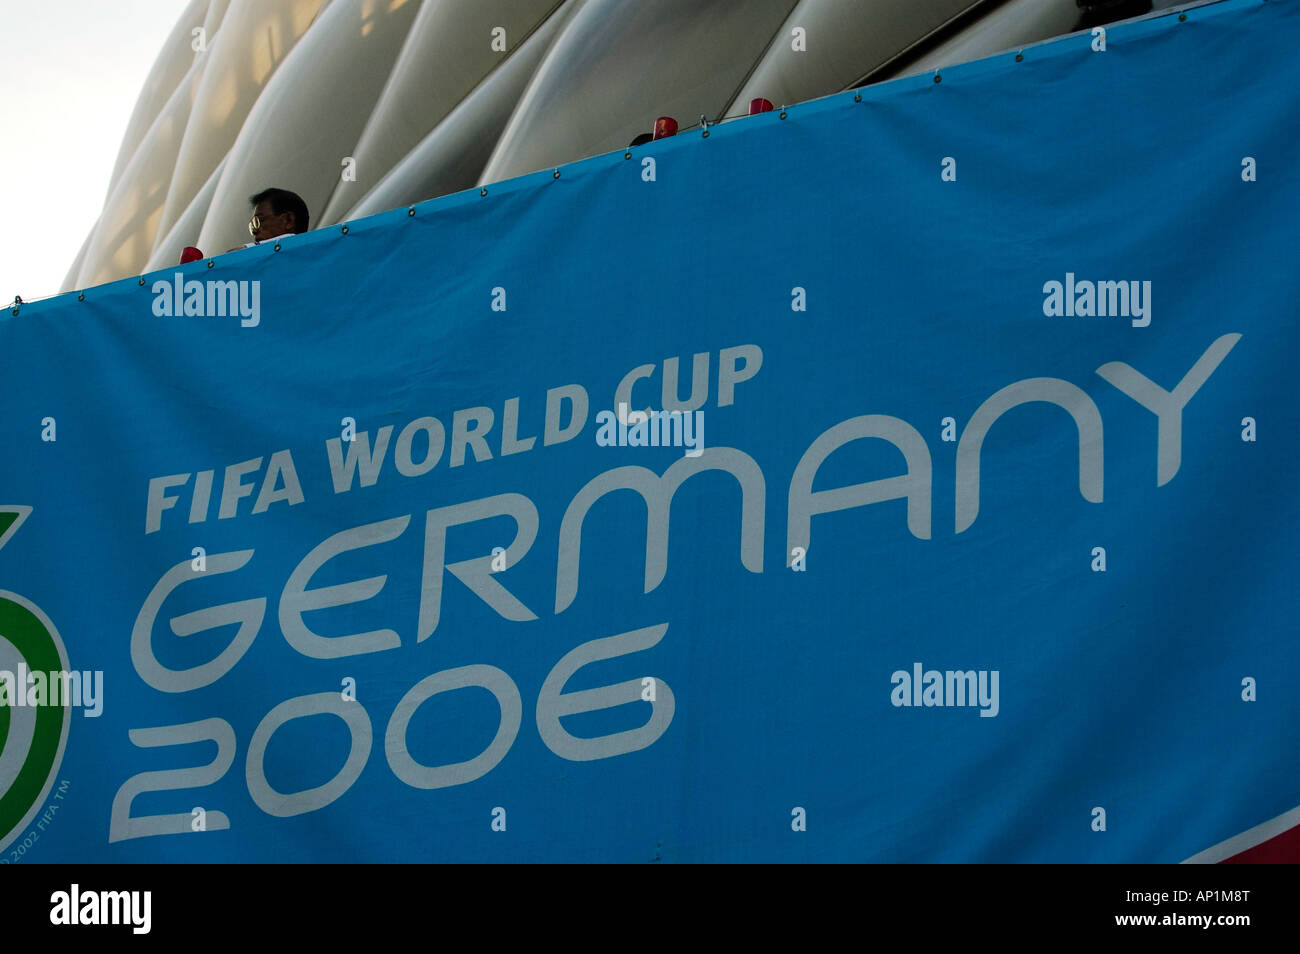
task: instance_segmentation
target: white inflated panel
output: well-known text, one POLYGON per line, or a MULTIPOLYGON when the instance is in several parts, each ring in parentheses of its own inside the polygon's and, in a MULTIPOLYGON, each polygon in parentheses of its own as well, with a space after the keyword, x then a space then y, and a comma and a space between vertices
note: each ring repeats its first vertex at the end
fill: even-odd
POLYGON ((321 224, 332 224, 343 219, 348 209, 354 206, 489 74, 503 63, 549 15, 562 5, 556 0, 441 0, 423 5, 385 87, 353 152, 355 179, 340 180, 320 219, 321 224))
POLYGON ((160 234, 168 232, 228 153, 253 106, 268 81, 323 7, 323 0, 234 0, 224 16, 217 41, 208 50, 209 61, 200 84, 175 168, 159 227, 160 234))
POLYGON ((564 11, 549 19, 524 42, 522 46, 483 80, 454 110, 371 189, 358 204, 345 212, 344 218, 353 219, 473 187, 525 86, 567 19, 564 11))
POLYGON ((980 0, 858 0, 801 0, 728 109, 729 114, 746 112, 752 98, 766 98, 777 106, 805 101, 847 87, 953 19, 979 5, 980 0))
POLYGON ((268 187, 284 188, 300 194, 311 212, 319 214, 340 175, 344 158, 350 155, 395 61, 420 5, 416 0, 333 0, 276 71, 257 100, 232 147, 200 237, 200 247, 212 255, 248 241, 249 196, 268 187))
POLYGON ((480 179, 486 184, 621 147, 641 132, 650 132, 658 115, 673 116, 683 128, 697 122, 701 114, 714 118, 721 112, 795 5, 793 0, 648 0, 632 3, 621 0, 588 0, 552 47, 523 96, 480 179))

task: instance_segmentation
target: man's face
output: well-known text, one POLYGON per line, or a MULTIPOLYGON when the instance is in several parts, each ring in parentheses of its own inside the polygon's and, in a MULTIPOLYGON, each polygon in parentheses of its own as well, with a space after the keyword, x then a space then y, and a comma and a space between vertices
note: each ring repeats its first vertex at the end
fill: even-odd
POLYGON ((275 214, 269 201, 264 201, 256 204, 250 224, 251 226, 255 220, 257 224, 252 233, 254 240, 260 242, 289 233, 293 220, 292 213, 275 214))

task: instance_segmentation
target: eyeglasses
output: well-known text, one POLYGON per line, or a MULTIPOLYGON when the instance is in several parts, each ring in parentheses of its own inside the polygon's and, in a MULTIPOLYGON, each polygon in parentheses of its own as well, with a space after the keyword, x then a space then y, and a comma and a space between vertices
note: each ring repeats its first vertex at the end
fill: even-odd
MULTIPOLYGON (((261 217, 255 214, 254 214, 248 222, 248 229, 251 237, 256 238, 256 232, 260 229, 262 222, 261 217)), ((268 216, 271 217, 278 217, 278 213, 277 215, 268 216)))

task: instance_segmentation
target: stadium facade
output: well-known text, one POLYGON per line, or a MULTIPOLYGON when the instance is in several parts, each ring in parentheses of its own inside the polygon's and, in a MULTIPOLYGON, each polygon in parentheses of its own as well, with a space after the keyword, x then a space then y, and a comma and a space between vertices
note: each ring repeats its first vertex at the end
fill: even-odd
POLYGON ((160 51, 125 132, 102 213, 68 272, 61 291, 83 288, 173 264, 186 245, 214 254, 246 241, 247 196, 270 185, 293 189, 306 199, 315 229, 623 147, 662 115, 675 116, 683 126, 746 114, 750 100, 762 97, 780 107, 899 75, 930 70, 1060 35, 1093 21, 1152 8, 1149 2, 1101 0, 1101 13, 1083 13, 1073 0, 637 0, 190 0, 160 51))

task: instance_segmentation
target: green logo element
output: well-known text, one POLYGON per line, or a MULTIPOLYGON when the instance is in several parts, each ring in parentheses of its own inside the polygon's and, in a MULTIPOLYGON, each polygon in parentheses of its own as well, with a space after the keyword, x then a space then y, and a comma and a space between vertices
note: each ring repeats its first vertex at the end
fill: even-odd
MULTIPOLYGON (((63 754, 71 712, 66 700, 57 705, 36 705, 17 705, 19 694, 26 694, 27 686, 17 684, 20 665, 30 672, 67 672, 66 652, 52 622, 39 607, 20 595, 0 590, 0 674, 0 727, 0 851, 23 832, 39 810, 51 788, 63 754)), ((4 546, 31 511, 30 507, 4 506, 0 508, 0 549, 4 546)))

